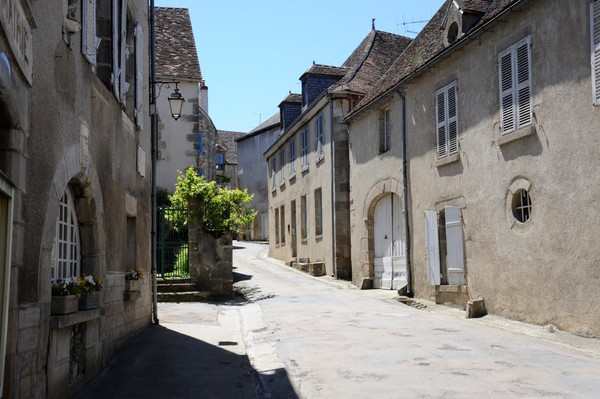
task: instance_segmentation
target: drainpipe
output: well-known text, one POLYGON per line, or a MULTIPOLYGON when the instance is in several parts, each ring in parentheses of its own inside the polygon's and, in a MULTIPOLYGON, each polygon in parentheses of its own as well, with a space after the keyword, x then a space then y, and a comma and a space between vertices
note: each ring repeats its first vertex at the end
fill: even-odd
POLYGON ((407 277, 407 297, 414 297, 412 282, 411 259, 411 245, 409 219, 409 208, 408 204, 409 190, 408 176, 407 169, 408 165, 407 152, 407 129, 406 106, 406 98, 401 89, 397 89, 398 93, 402 100, 402 163, 403 185, 403 195, 405 235, 406 251, 407 277))
POLYGON ((159 324, 157 305, 157 271, 156 248, 157 229, 156 222, 157 218, 156 205, 156 172, 157 150, 157 134, 158 118, 156 106, 156 89, 155 85, 156 77, 156 70, 155 59, 156 51, 155 28, 155 11, 154 0, 150 0, 149 7, 150 52, 150 101, 151 123, 151 215, 152 220, 151 225, 151 264, 152 304, 152 318, 154 324, 159 324))
POLYGON ((334 143, 334 113, 333 106, 334 102, 333 97, 329 96, 330 120, 330 151, 331 165, 330 169, 331 185, 331 217, 332 239, 332 257, 333 277, 337 278, 336 253, 336 234, 335 211, 335 178, 334 143))

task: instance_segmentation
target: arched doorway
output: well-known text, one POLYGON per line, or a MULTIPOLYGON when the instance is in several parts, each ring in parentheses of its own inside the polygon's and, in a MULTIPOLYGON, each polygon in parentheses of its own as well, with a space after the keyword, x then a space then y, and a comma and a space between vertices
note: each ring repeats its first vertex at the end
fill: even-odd
POLYGON ((379 198, 375 206, 373 219, 374 223, 374 269, 373 288, 390 289, 399 289, 405 285, 407 281, 406 276, 406 249, 404 233, 404 227, 401 202, 399 197, 396 194, 388 193, 379 198))

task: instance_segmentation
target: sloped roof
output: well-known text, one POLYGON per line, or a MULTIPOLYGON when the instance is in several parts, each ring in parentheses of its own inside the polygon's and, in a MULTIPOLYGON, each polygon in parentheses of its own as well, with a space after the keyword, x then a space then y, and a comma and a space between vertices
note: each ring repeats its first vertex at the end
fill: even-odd
POLYGON ((454 0, 461 10, 481 13, 485 13, 492 2, 492 0, 454 0))
POLYGON ((281 101, 280 105, 283 103, 301 103, 302 101, 302 96, 301 94, 293 93, 290 92, 286 97, 285 99, 281 101))
POLYGON ((169 77, 200 81, 202 77, 188 9, 184 8, 162 7, 155 7, 156 57, 156 75, 160 77, 169 77))
POLYGON ((225 162, 228 164, 237 164, 237 145, 236 140, 242 137, 247 133, 241 132, 222 130, 218 130, 216 137, 216 147, 218 152, 224 152, 225 156, 225 162))
POLYGON ((410 43, 411 39, 407 37, 382 31, 372 30, 344 63, 343 65, 347 72, 343 78, 336 84, 329 88, 329 92, 339 92, 348 91, 361 94, 365 94, 380 78, 407 47, 410 43))
POLYGON ((443 28, 446 20, 446 14, 451 3, 457 0, 446 0, 429 22, 388 70, 347 117, 350 118, 360 112, 373 102, 395 88, 398 84, 429 63, 446 50, 451 50, 462 44, 470 33, 492 20, 507 8, 525 0, 491 0, 486 6, 486 11, 474 27, 465 36, 461 37, 448 47, 444 46, 446 33, 443 28))
POLYGON ((332 76, 339 77, 344 76, 347 72, 347 68, 328 65, 318 64, 313 63, 313 64, 307 71, 303 73, 299 80, 302 80, 307 74, 318 75, 332 76))

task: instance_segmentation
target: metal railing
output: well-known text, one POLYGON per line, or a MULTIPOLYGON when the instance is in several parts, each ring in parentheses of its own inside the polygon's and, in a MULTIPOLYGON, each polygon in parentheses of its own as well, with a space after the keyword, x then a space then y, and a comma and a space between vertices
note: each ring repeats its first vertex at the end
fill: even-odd
POLYGON ((187 209, 175 207, 160 207, 159 205, 157 215, 158 220, 157 249, 157 273, 159 277, 166 278, 185 278, 189 277, 189 257, 188 234, 187 226, 183 222, 187 217, 187 209))

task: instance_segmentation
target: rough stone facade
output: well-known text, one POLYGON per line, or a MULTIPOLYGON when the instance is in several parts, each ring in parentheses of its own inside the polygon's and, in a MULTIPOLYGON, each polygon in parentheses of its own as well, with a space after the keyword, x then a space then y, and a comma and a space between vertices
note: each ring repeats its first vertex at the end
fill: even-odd
MULTIPOLYGON (((123 78, 109 87, 100 73, 105 54, 82 52, 82 32, 89 32, 82 18, 85 13, 80 2, 60 1, 64 7, 42 2, 10 1, 20 32, 27 31, 27 39, 20 50, 10 50, 10 40, 0 34, 0 133, 3 144, 1 164, 4 199, 8 187, 15 189, 8 203, 13 215, 13 226, 2 226, 2 240, 9 234, 12 240, 9 284, 3 288, 9 299, 8 309, 0 309, 7 338, 0 336, 0 348, 5 348, 2 398, 66 398, 92 378, 111 358, 151 322, 150 284, 146 283, 135 300, 125 301, 124 274, 128 268, 142 268, 150 275, 150 223, 146 215, 150 214, 150 156, 150 116, 140 104, 148 104, 148 61, 147 52, 149 36, 147 2, 134 0, 127 3, 127 36, 118 39, 131 46, 129 60, 123 59, 123 78), (57 220, 60 215, 60 201, 66 191, 72 194, 74 210, 78 220, 80 272, 100 277, 105 283, 99 308, 61 316, 50 315, 51 293, 50 280, 56 265, 57 220), (29 75, 26 64, 18 66, 18 53, 21 49, 29 53, 27 58, 33 65, 29 75), (132 67, 134 58, 138 63, 140 75, 132 67)), ((104 24, 98 16, 98 29, 112 28, 113 24, 104 24)), ((12 34, 4 19, 0 19, 5 33, 12 34)))

